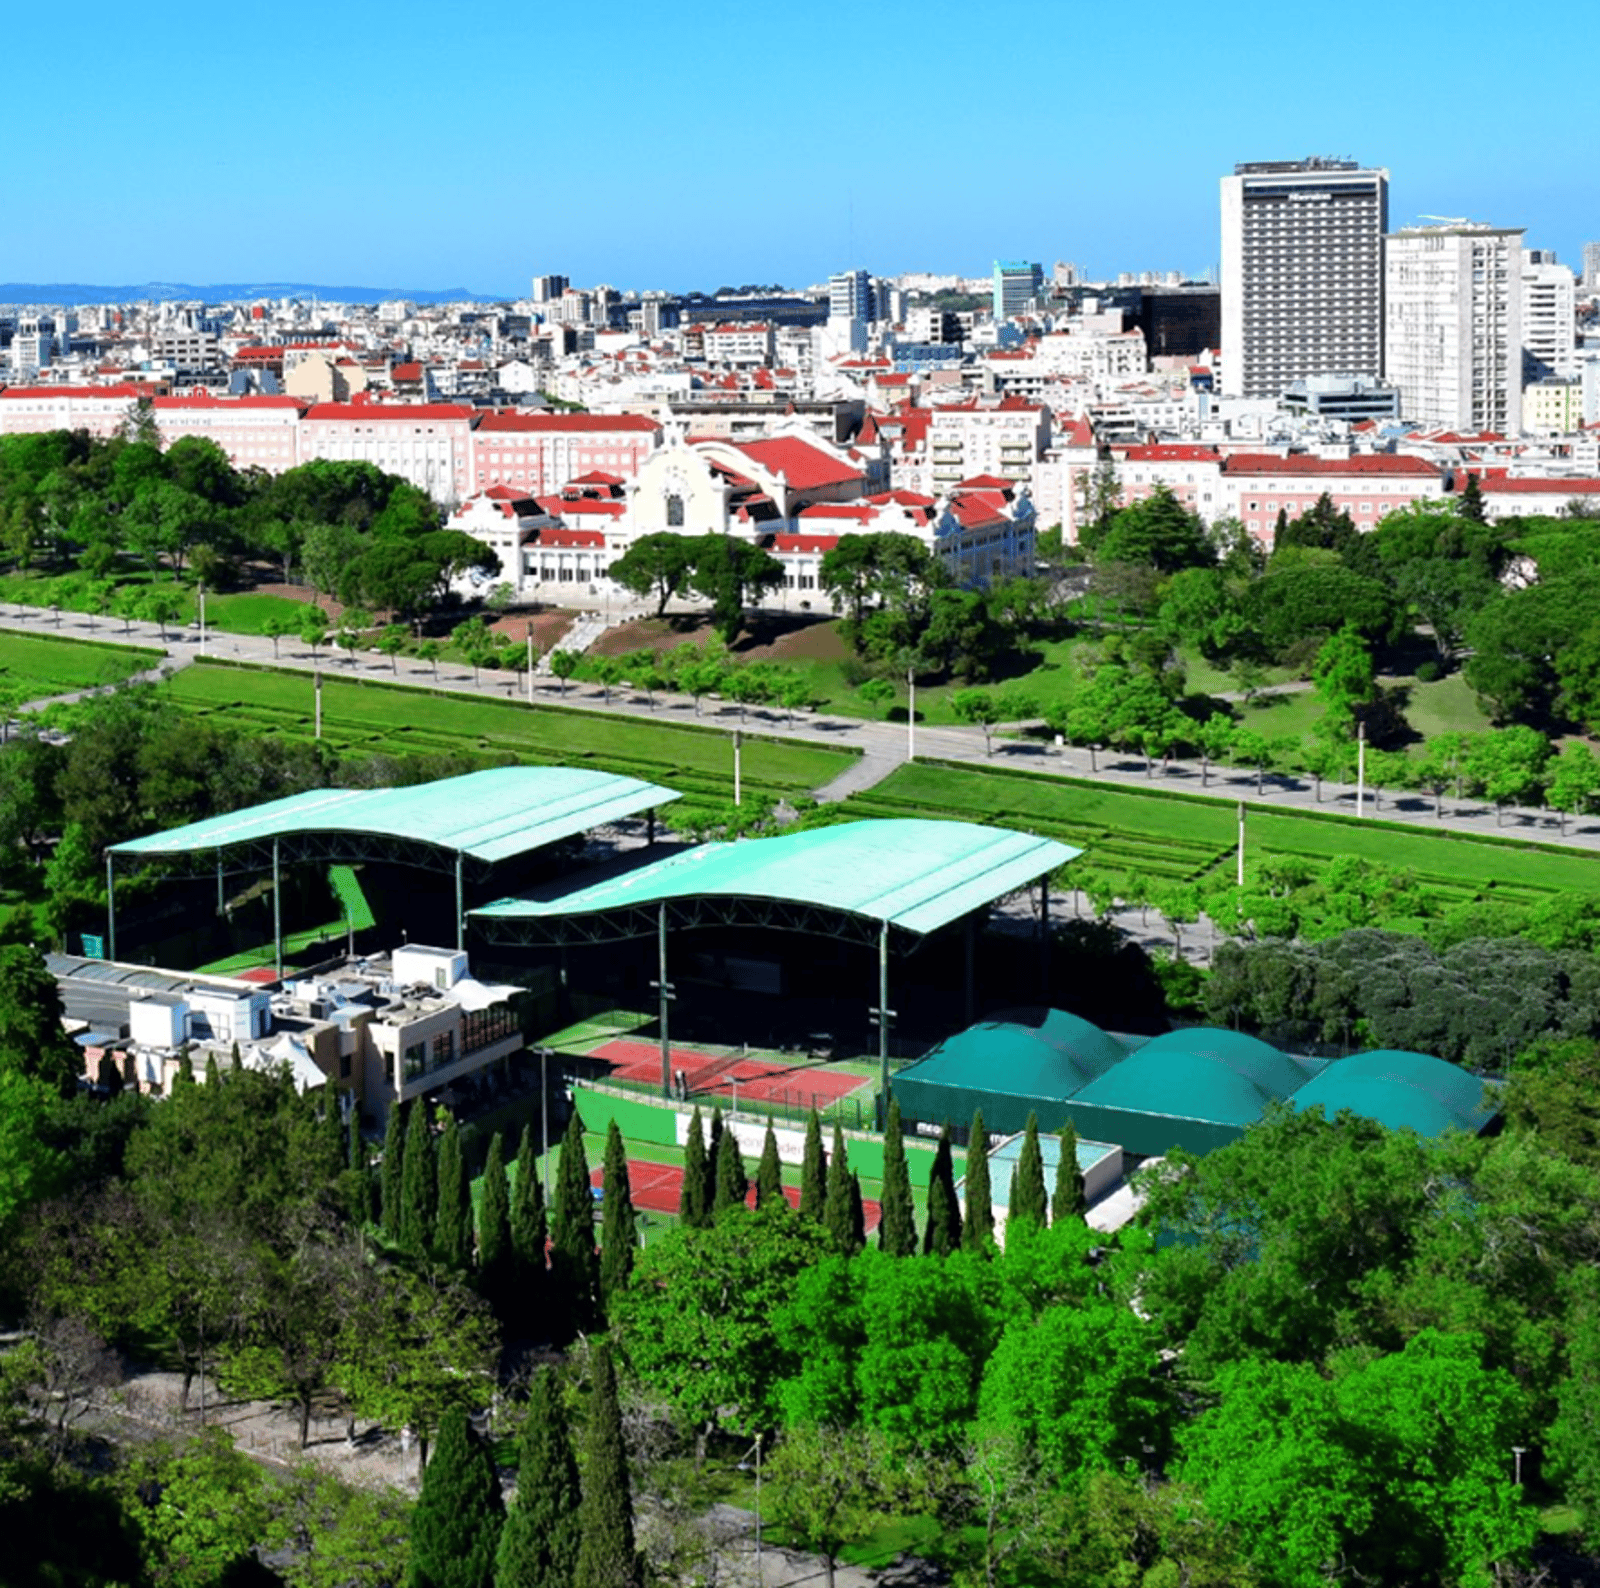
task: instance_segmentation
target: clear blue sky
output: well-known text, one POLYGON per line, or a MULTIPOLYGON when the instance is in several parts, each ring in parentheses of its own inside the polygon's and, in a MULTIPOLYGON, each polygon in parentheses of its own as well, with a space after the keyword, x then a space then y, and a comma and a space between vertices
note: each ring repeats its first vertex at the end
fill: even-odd
POLYGON ((143 9, 86 0, 71 11, 32 5, 7 19, 7 93, 0 107, 0 280, 104 282, 281 280, 522 293, 534 271, 627 287, 705 288, 748 281, 805 285, 841 268, 986 272, 995 257, 1077 261, 1099 274, 1140 268, 1204 271, 1218 256, 1218 180, 1238 160, 1341 154, 1391 169, 1391 224, 1428 212, 1527 227, 1528 241, 1578 265, 1581 241, 1600 236, 1600 180, 1589 125, 1593 47, 1585 9, 1522 15, 1476 0, 1367 9, 1155 2, 1123 11, 1062 4, 998 7, 898 0, 834 7, 741 3, 562 5, 459 10, 403 0, 288 0, 269 8, 171 0, 143 9))

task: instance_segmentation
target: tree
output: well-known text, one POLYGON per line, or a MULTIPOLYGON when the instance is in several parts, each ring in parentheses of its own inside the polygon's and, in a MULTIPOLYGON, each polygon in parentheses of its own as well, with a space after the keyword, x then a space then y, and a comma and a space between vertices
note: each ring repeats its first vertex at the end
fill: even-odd
POLYGON ((404 1249, 417 1256, 425 1255, 434 1239, 438 1215, 438 1192, 435 1163, 435 1147, 426 1104, 416 1099, 410 1107, 404 1156, 404 1176, 401 1189, 401 1212, 398 1239, 404 1249))
POLYGON ((329 626, 327 617, 320 606, 312 605, 307 607, 300 620, 298 631, 301 641, 311 648, 314 657, 328 638, 329 626))
POLYGON ((758 1169, 756 1203, 757 1208, 780 1207, 787 1211, 789 1204, 784 1191, 780 1157, 774 1127, 769 1118, 766 1130, 758 1169))
POLYGON ((712 1210, 706 1195, 708 1162, 699 1108, 692 1112, 685 1143, 683 1176, 680 1191, 679 1217, 687 1226, 698 1228, 706 1227, 712 1220, 712 1210))
POLYGON ((560 682, 562 694, 564 697, 567 681, 573 676, 582 660, 581 653, 565 649, 556 649, 551 652, 550 657, 551 672, 554 672, 560 682))
POLYGON ((1567 816, 1584 813, 1596 793, 1600 791, 1600 764, 1591 748, 1580 740, 1568 740, 1554 761, 1546 796, 1548 804, 1561 813, 1561 830, 1565 836, 1567 816))
POLYGON ((383 1232, 391 1242, 399 1243, 402 1224, 404 1151, 406 1126, 406 1106, 397 1101, 390 1107, 387 1118, 380 1170, 380 1216, 383 1232))
POLYGON ((535 1374, 529 1396, 526 1419, 519 1444, 516 1492, 500 1536, 495 1569, 495 1588, 571 1588, 580 1544, 581 1487, 559 1382, 555 1369, 543 1368, 535 1374))
POLYGON ((850 1188, 851 1182, 846 1148, 841 1128, 836 1121, 833 1131, 832 1148, 827 1167, 823 1217, 823 1225, 838 1250, 847 1255, 855 1250, 850 1188))
POLYGON ((437 1213, 432 1248, 441 1260, 457 1272, 470 1268, 473 1246, 473 1219, 470 1186, 464 1162, 459 1132, 453 1114, 446 1113, 437 1159, 437 1213))
POLYGON ((482 1291, 497 1307, 503 1305, 510 1291, 514 1267, 510 1207, 510 1187, 505 1165, 501 1136, 498 1131, 492 1137, 485 1164, 477 1222, 477 1263, 482 1291))
POLYGON ((1086 1217, 1087 1205, 1083 1177, 1078 1166, 1076 1130, 1070 1119, 1063 1124, 1060 1136, 1060 1153, 1051 1208, 1051 1223, 1056 1224, 1086 1217))
POLYGON ((693 541, 687 536, 666 532, 643 536, 632 542, 624 554, 610 565, 607 577, 641 598, 655 596, 657 603, 655 617, 662 617, 669 602, 677 597, 688 584, 694 565, 693 541))
POLYGON ((969 1136, 966 1181, 966 1205, 962 1228, 962 1249, 978 1252, 988 1251, 993 1243, 994 1223, 992 1205, 986 1129, 981 1108, 975 1112, 969 1136))
POLYGON ((62 1027, 63 1006, 56 981, 37 952, 24 944, 0 944, 0 1066, 41 1082, 65 1096, 71 1095, 82 1072, 82 1058, 62 1027))
POLYGON ((819 588, 828 594, 835 611, 844 610, 846 636, 860 655, 870 648, 866 619, 874 610, 888 618, 876 636, 884 653, 907 640, 922 623, 929 593, 942 577, 933 554, 917 537, 897 532, 873 534, 846 534, 823 556, 818 573, 819 588))
POLYGON ((779 587, 785 579, 783 565, 764 548, 728 535, 713 533, 692 539, 693 569, 689 582, 695 593, 712 602, 712 626, 725 643, 731 644, 743 626, 745 608, 752 594, 759 600, 766 590, 779 587))
POLYGON ((579 1547, 571 1580, 572 1588, 638 1588, 642 1581, 641 1564, 635 1542, 631 1484, 623 1441, 620 1405, 610 1345, 602 1340, 592 1354, 592 1382, 587 1420, 579 1515, 579 1547))
POLYGON ((601 1303, 606 1316, 610 1317, 616 1297, 626 1288, 632 1269, 637 1243, 627 1157, 620 1130, 614 1118, 609 1122, 604 1157, 600 1278, 601 1303))
POLYGON ((1115 512, 1092 548, 1096 563, 1120 562, 1153 567, 1166 574, 1193 567, 1209 567, 1215 564, 1215 554, 1199 517, 1179 503, 1167 486, 1158 483, 1149 496, 1115 512))
POLYGON ((531 1127, 525 1126, 520 1139, 511 1198, 510 1229, 513 1287, 524 1311, 538 1317, 548 1303, 547 1272, 548 1225, 542 1189, 533 1147, 531 1127))
POLYGON ((713 1203, 713 1215, 720 1215, 726 1208, 745 1205, 749 1186, 736 1135, 729 1125, 724 1129, 718 1144, 716 1161, 714 1166, 715 1180, 713 1203))
POLYGON ((826 1171, 820 1120, 814 1107, 808 1114, 803 1152, 799 1209, 800 1216, 822 1224, 826 1199, 826 1171))
POLYGON ((947 1123, 943 1129, 931 1164, 923 1251, 925 1255, 948 1256, 962 1247, 962 1221, 955 1185, 950 1127, 947 1123))
POLYGON ((391 623, 384 627, 375 643, 375 648, 390 658, 393 673, 398 676, 398 657, 405 649, 409 642, 409 632, 403 624, 391 623))
POLYGON ((1466 477, 1461 493, 1456 502, 1456 511, 1460 517, 1481 524, 1487 522, 1487 515, 1477 475, 1469 471, 1465 471, 1466 477))
POLYGON ((886 1515, 887 1499, 883 1477, 887 1457, 880 1440, 865 1429, 800 1427, 788 1430, 769 1467, 776 1497, 773 1508, 779 1517, 822 1556, 827 1588, 834 1588, 839 1553, 849 1544, 870 1535, 886 1515))
POLYGON ((915 1255, 918 1245, 909 1168, 904 1145, 900 1106, 897 1098, 891 1094, 884 1143, 880 1221, 878 1233, 880 1249, 892 1256, 900 1257, 915 1255))
POLYGON ((969 688, 955 693, 951 698, 951 706, 962 721, 978 725, 983 729, 986 756, 992 754, 992 731, 994 724, 1002 719, 998 703, 992 691, 975 688, 969 688))
POLYGON ((1325 706, 1325 715, 1318 727, 1319 733, 1331 740, 1348 739, 1353 732, 1358 711, 1372 701, 1375 684, 1370 647, 1353 625, 1347 624, 1320 646, 1312 665, 1313 690, 1325 706))
POLYGON ((1480 734, 1473 739, 1468 759, 1469 774, 1497 807, 1497 825, 1503 824, 1505 806, 1531 801, 1536 795, 1550 751, 1549 740, 1529 726, 1517 725, 1480 734))
POLYGON ((497 1476, 487 1450, 470 1427, 465 1411, 458 1407, 444 1413, 434 1456, 424 1470, 420 1492, 411 1520, 411 1556, 407 1588, 495 1588, 495 1564, 504 1513, 497 1476))
POLYGON ((567 1311, 568 1326, 574 1333, 588 1332, 595 1320, 595 1294, 598 1277, 595 1250, 592 1191, 584 1146, 582 1118, 574 1109, 562 1142, 551 1221, 551 1270, 556 1294, 567 1311))
POLYGON ((1030 1111, 1026 1124, 1023 1143, 1008 1202, 1007 1230, 1027 1228, 1044 1229, 1049 1218, 1042 1155, 1039 1142, 1037 1115, 1030 1111))

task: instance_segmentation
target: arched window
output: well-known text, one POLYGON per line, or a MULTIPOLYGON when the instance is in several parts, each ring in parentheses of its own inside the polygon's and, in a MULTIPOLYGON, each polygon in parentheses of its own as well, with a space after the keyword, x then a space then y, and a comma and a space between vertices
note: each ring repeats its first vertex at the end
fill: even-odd
POLYGON ((685 521, 683 497, 675 493, 668 496, 666 500, 666 521, 668 526, 672 528, 680 528, 684 526, 685 521))

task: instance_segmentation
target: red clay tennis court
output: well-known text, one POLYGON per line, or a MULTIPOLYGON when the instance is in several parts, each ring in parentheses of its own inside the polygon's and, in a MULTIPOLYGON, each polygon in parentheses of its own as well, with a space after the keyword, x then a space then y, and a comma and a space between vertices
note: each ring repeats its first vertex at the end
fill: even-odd
MULTIPOLYGON (((676 1214, 680 1205, 683 1171, 680 1166, 630 1159, 627 1163, 630 1193, 635 1208, 640 1211, 676 1214)), ((880 1206, 877 1201, 864 1199, 865 1224, 868 1230, 875 1229, 880 1219, 880 1206)), ((798 1207, 800 1195, 799 1188, 784 1186, 785 1195, 792 1207, 798 1207)), ((603 1187, 604 1169, 591 1170, 590 1180, 593 1187, 603 1187)), ((752 1183, 747 1199, 748 1206, 754 1207, 756 1189, 752 1183)))
MULTIPOLYGON (((751 1057, 723 1057, 675 1046, 671 1050, 671 1069, 683 1072, 690 1095, 731 1095, 736 1078, 740 1099, 802 1107, 824 1107, 870 1083, 859 1076, 802 1062, 786 1064, 780 1061, 751 1057)), ((591 1051, 589 1056, 605 1060, 613 1066, 615 1079, 636 1083, 660 1083, 660 1046, 632 1039, 614 1039, 591 1051)))

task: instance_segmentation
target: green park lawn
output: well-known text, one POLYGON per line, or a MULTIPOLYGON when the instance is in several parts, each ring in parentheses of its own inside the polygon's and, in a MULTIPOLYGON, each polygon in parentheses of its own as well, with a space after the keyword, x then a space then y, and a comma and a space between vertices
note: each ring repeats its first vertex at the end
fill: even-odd
POLYGON ((57 638, 52 630, 36 634, 0 631, 0 693, 24 701, 117 682, 157 663, 161 652, 144 648, 57 638))
MULTIPOLYGON (((731 800, 732 758, 729 733, 687 724, 659 723, 574 710, 454 696, 381 682, 343 679, 334 666, 323 674, 324 737, 338 748, 358 753, 500 755, 531 763, 580 765, 653 779, 702 798, 731 800)), ((167 686, 176 702, 191 711, 225 713, 228 721, 294 737, 313 733, 313 681, 305 675, 198 663, 179 672, 167 686)), ((807 794, 847 769, 855 753, 746 736, 741 774, 748 789, 777 796, 807 794)))
MULTIPOLYGON (((996 823, 1048 834, 1084 848, 1084 863, 1098 870, 1127 871, 1153 881, 1195 880, 1230 858, 1237 835, 1236 814, 1231 804, 1000 770, 921 763, 900 768, 875 787, 846 801, 846 808, 868 815, 942 815, 996 823)), ((1385 825, 1381 820, 1346 820, 1304 812, 1263 810, 1252 805, 1246 823, 1247 855, 1297 856, 1320 862, 1348 854, 1396 871, 1409 870, 1453 895, 1472 897, 1491 889, 1500 896, 1531 897, 1565 891, 1600 892, 1600 857, 1585 852, 1547 850, 1523 843, 1494 843, 1451 832, 1385 825)))

